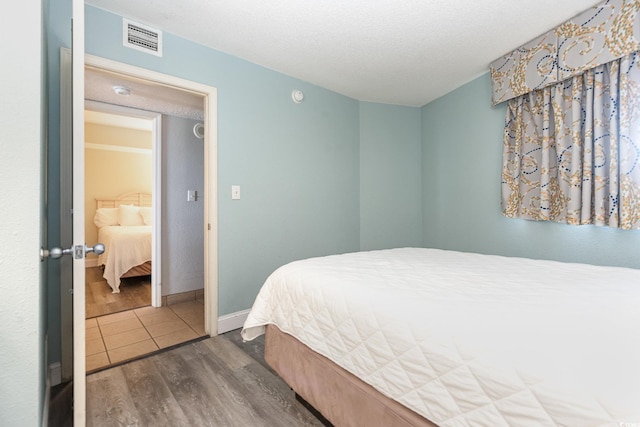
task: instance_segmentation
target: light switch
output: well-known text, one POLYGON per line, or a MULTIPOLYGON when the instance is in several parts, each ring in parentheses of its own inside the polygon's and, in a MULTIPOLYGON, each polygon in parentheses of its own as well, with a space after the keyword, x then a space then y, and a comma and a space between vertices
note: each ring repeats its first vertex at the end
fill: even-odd
POLYGON ((197 191, 195 190, 188 190, 187 201, 189 202, 193 202, 197 201, 197 191))
POLYGON ((240 186, 238 185, 232 185, 231 190, 232 201, 233 200, 239 200, 240 198, 240 186))

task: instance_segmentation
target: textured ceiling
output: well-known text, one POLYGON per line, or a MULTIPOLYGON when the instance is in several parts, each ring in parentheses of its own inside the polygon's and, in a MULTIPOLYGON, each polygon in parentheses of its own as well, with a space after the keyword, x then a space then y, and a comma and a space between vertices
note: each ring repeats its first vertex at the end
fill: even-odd
POLYGON ((601 1, 591 0, 323 0, 319 1, 289 0, 262 1, 252 0, 223 1, 219 0, 88 0, 87 3, 154 27, 359 100, 420 107, 488 71, 490 62, 601 1))
POLYGON ((85 70, 85 99, 157 112, 168 115, 198 120, 203 120, 204 112, 204 102, 203 97, 162 85, 145 82, 116 74, 88 67, 85 70), (122 86, 128 88, 132 91, 129 96, 117 95, 114 90, 114 86, 122 86))

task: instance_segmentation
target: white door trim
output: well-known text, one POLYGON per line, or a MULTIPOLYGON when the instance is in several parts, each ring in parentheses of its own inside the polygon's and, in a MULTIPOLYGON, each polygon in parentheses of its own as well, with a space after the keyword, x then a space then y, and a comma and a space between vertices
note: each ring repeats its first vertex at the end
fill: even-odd
POLYGON ((72 128, 73 152, 73 242, 74 248, 80 248, 80 253, 78 257, 72 254, 73 260, 73 344, 74 353, 73 370, 74 379, 73 383, 74 395, 74 427, 84 427, 86 420, 86 400, 85 321, 85 285, 84 232, 84 128, 84 60, 85 50, 84 39, 85 35, 84 6, 84 0, 72 0, 72 110, 73 124, 72 128))
MULTIPOLYGON (((85 110, 97 111, 126 116, 148 119, 152 120, 152 159, 153 163, 152 172, 152 200, 153 218, 152 229, 151 304, 154 307, 160 307, 162 302, 161 273, 161 263, 162 259, 161 242, 161 226, 162 222, 161 211, 162 190, 161 155, 161 114, 154 112, 88 100, 85 100, 85 110)), ((91 245, 96 242, 90 242, 91 245)))
POLYGON ((205 236, 204 258, 205 280, 204 286, 205 292, 205 332, 212 336, 217 335, 218 325, 218 266, 217 199, 217 88, 123 63, 91 55, 85 55, 85 65, 91 67, 114 72, 172 87, 204 96, 205 111, 204 164, 205 175, 204 190, 204 217, 203 232, 205 236))

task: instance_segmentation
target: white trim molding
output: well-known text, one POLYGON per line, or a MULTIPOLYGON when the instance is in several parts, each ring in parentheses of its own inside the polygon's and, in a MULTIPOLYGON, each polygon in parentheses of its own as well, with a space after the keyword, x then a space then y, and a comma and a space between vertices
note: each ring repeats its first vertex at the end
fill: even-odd
POLYGON ((88 149, 122 152, 131 153, 151 155, 152 153, 152 149, 131 147, 125 146, 105 144, 98 144, 85 142, 85 147, 88 149))
POLYGON ((250 309, 245 310, 218 317, 218 334, 222 334, 233 330, 241 328, 249 315, 250 309))

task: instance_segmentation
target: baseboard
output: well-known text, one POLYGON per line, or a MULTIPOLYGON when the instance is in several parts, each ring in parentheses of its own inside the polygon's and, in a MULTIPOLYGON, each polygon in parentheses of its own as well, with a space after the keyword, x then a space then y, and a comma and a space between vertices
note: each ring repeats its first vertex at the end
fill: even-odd
POLYGON ((51 363, 49 366, 49 375, 48 377, 50 381, 50 387, 53 387, 61 383, 61 366, 60 362, 54 362, 56 363, 51 363))
POLYGON ((250 309, 245 310, 218 317, 218 334, 220 334, 241 328, 248 316, 250 309))
POLYGON ((85 262, 85 267, 88 268, 93 267, 97 267, 98 265, 98 258, 92 258, 90 259, 86 259, 85 262))

